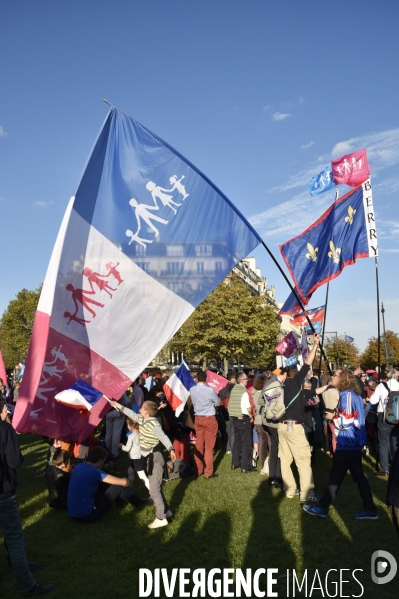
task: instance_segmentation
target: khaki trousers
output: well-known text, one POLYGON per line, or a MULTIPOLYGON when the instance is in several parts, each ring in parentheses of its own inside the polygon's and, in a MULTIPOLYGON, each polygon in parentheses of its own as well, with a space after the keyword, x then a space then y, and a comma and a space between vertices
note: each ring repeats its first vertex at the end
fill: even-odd
POLYGON ((311 451, 302 424, 293 424, 293 431, 287 431, 287 424, 279 423, 278 427, 279 447, 279 451, 278 455, 280 459, 282 478, 286 488, 286 495, 293 495, 296 489, 296 482, 292 472, 291 465, 294 460, 300 477, 300 500, 304 500, 313 494, 314 485, 311 464, 311 451))

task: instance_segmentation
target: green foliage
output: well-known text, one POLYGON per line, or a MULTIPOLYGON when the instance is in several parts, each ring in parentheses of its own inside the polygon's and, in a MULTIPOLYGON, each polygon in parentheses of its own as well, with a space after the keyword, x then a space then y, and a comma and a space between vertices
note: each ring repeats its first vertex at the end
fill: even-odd
POLYGON ((334 335, 332 336, 327 336, 324 340, 324 350, 329 360, 334 364, 342 366, 345 364, 352 365, 359 362, 359 350, 354 343, 351 343, 345 340, 345 336, 343 335, 337 337, 334 335))
POLYGON ((233 277, 226 282, 222 282, 197 308, 168 344, 168 348, 172 351, 183 351, 185 358, 190 361, 198 359, 220 363, 224 358, 239 363, 243 361, 247 364, 267 367, 274 358, 276 341, 279 327, 275 312, 266 302, 265 297, 252 295, 241 279, 233 277))
MULTIPOLYGON (((378 363, 378 341, 377 337, 371 337, 369 340, 368 345, 360 357, 360 361, 362 368, 367 369, 375 368, 378 363)), ((399 364, 399 335, 393 332, 386 330, 386 338, 388 350, 391 359, 387 361, 391 364, 399 364)), ((380 337, 381 353, 381 365, 383 366, 387 364, 385 349, 385 341, 383 336, 380 337)))
POLYGON ((41 284, 38 289, 31 291, 23 289, 17 294, 16 298, 10 302, 0 321, 0 346, 6 368, 12 368, 21 360, 25 361, 32 332, 34 318, 42 288, 41 284))

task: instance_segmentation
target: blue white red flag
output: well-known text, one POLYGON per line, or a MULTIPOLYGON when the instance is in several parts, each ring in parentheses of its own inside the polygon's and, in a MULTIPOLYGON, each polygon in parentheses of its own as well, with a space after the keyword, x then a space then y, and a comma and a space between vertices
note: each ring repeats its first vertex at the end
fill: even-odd
POLYGON ((353 343, 354 342, 354 338, 350 336, 346 335, 345 336, 345 342, 353 343))
POLYGON ((31 342, 14 422, 15 428, 21 432, 34 432, 63 439, 84 440, 108 409, 106 399, 100 399, 82 423, 68 421, 70 410, 54 401, 55 394, 73 384, 78 377, 113 399, 118 399, 206 296, 221 282, 236 263, 251 252, 262 240, 231 202, 195 167, 158 137, 122 112, 112 108, 97 139, 75 195, 70 201, 53 251, 36 314, 31 342))
POLYGON ((337 184, 345 184, 354 187, 364 183, 369 178, 370 170, 367 159, 366 150, 363 149, 343 156, 331 162, 334 181, 337 184))
POLYGON ((183 410, 189 396, 191 387, 195 386, 195 383, 186 365, 183 362, 179 367, 167 381, 163 386, 164 393, 170 405, 175 412, 176 416, 179 416, 183 410))
POLYGON ((377 237, 372 199, 372 191, 370 180, 367 181, 334 202, 320 218, 301 234, 280 246, 280 250, 293 279, 297 290, 300 296, 305 302, 317 288, 338 276, 346 266, 353 264, 359 258, 374 257, 378 255, 377 237))
POLYGON ((74 409, 85 412, 90 412, 103 395, 100 391, 89 385, 83 381, 79 380, 69 388, 56 394, 55 399, 62 404, 74 409))
POLYGON ((305 327, 308 325, 308 321, 306 315, 308 316, 309 320, 313 323, 319 322, 323 322, 325 314, 325 305, 319 307, 314 309, 310 309, 306 311, 306 314, 302 312, 298 315, 294 315, 291 322, 297 326, 301 327, 305 327))
POLYGON ((328 166, 320 173, 312 178, 309 185, 309 192, 312 196, 321 194, 335 187, 335 183, 333 178, 333 174, 330 166, 328 166))

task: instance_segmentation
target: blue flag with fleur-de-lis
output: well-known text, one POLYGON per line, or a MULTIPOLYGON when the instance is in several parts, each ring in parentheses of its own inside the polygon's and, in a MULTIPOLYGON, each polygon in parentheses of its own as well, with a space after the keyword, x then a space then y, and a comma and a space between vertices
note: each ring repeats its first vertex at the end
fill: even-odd
POLYGON ((359 258, 374 257, 378 256, 378 249, 374 210, 372 200, 372 191, 370 179, 335 201, 322 216, 302 233, 280 246, 281 253, 293 279, 298 293, 305 303, 317 288, 338 276, 346 266, 353 264, 359 258))

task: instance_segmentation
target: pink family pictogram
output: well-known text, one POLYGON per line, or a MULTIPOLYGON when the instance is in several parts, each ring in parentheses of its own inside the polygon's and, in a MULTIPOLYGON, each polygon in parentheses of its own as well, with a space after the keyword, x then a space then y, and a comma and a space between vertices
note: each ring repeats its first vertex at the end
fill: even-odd
POLYGON ((115 292, 119 286, 124 282, 118 269, 119 263, 114 264, 108 261, 105 266, 108 272, 105 274, 98 273, 86 266, 81 273, 87 278, 91 289, 76 288, 70 283, 66 285, 66 290, 70 292, 75 308, 75 312, 65 311, 63 315, 68 319, 68 325, 73 321, 84 326, 92 321, 83 318, 84 315, 78 315, 80 305, 89 312, 95 319, 96 313, 92 306, 97 306, 104 309, 105 304, 98 301, 91 296, 96 295, 97 291, 105 291, 112 300, 113 296, 111 292, 115 292), (118 284, 117 288, 111 287, 108 280, 111 275, 118 284), (94 287, 96 284, 97 290, 94 287))

